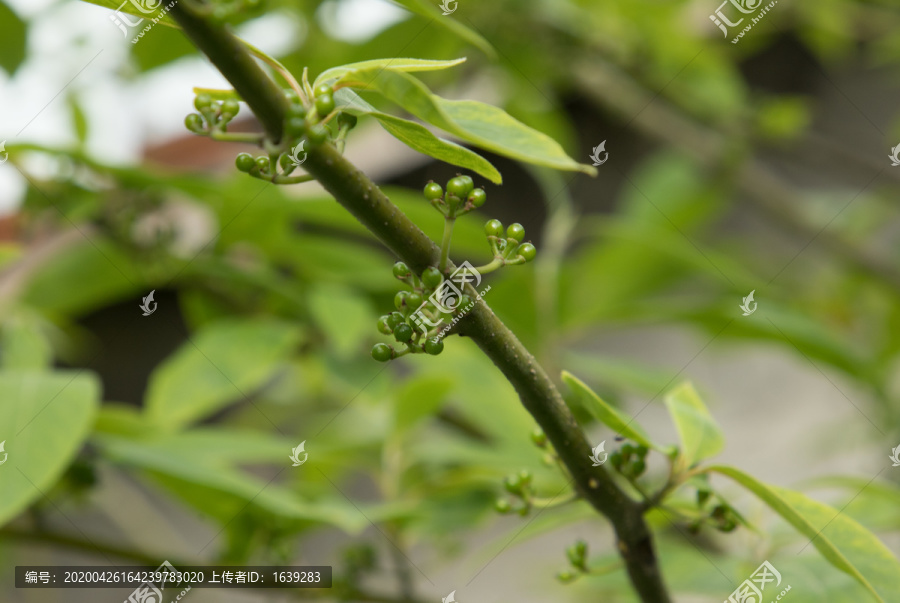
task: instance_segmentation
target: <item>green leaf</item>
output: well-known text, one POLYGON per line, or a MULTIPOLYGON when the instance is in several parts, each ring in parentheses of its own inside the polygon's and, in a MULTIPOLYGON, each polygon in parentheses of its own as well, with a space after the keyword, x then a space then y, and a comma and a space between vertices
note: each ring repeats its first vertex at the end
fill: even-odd
POLYGON ((336 105, 345 107, 347 112, 358 115, 370 115, 376 118, 387 132, 414 150, 444 162, 470 170, 497 184, 502 184, 502 177, 498 170, 488 161, 479 155, 455 143, 437 137, 421 124, 378 111, 359 97, 356 93, 349 89, 339 89, 335 95, 336 105))
POLYGON ((724 436, 694 388, 690 383, 686 382, 676 387, 666 394, 664 401, 675 424, 682 444, 681 457, 686 467, 690 467, 699 461, 712 457, 719 453, 724 446, 724 436))
POLYGON ((436 412, 443 404, 447 396, 454 387, 454 380, 446 375, 428 375, 416 377, 406 382, 396 395, 396 403, 394 417, 394 426, 396 431, 401 432, 407 430, 421 419, 436 412))
POLYGON ((46 332, 48 325, 37 313, 28 311, 19 311, 7 316, 0 330, 0 363, 4 369, 34 369, 39 370, 49 368, 53 358, 53 349, 46 332))
POLYGON ((593 392, 587 385, 567 371, 562 371, 562 379, 596 419, 617 433, 641 445, 658 450, 663 449, 651 442, 644 429, 629 416, 609 405, 593 392))
POLYGON ((67 96, 67 102, 69 106, 75 133, 78 140, 82 145, 86 142, 88 131, 88 125, 87 118, 76 96, 71 94, 67 96))
POLYGON ((397 71, 406 72, 435 71, 446 69, 465 63, 466 57, 453 60, 433 60, 406 58, 385 58, 352 63, 331 68, 321 73, 314 81, 313 89, 324 83, 331 83, 337 80, 349 72, 368 69, 397 71))
POLYGON ((725 466, 713 466, 708 469, 732 478, 753 493, 801 533, 811 539, 812 543, 833 566, 855 578, 862 585, 880 602, 900 602, 900 562, 879 539, 850 517, 829 506, 809 498, 801 493, 763 483, 733 467, 725 466))
POLYGON ((424 0, 394 0, 414 13, 430 19, 429 25, 433 23, 447 30, 478 48, 491 58, 496 57, 496 52, 490 43, 482 36, 470 28, 455 20, 446 16, 438 9, 437 4, 424 0))
POLYGON ((483 103, 469 100, 455 101, 443 99, 433 94, 422 82, 405 73, 370 68, 346 72, 336 84, 336 88, 349 87, 376 92, 421 119, 479 147, 513 159, 562 170, 579 171, 593 175, 597 173, 594 167, 578 163, 569 157, 558 143, 548 136, 523 124, 499 108, 483 103))
POLYGON ((0 372, 0 426, 3 432, 0 438, 5 450, 0 455, 0 461, 6 460, 0 469, 0 525, 7 523, 50 490, 61 476, 88 436, 99 404, 100 384, 91 374, 80 371, 59 371, 53 372, 12 370, 0 372))
POLYGON ((243 399, 268 381, 290 354, 298 338, 298 329, 277 320, 251 319, 214 323, 198 332, 172 356, 162 363, 150 377, 146 402, 147 415, 154 424, 170 428, 177 428, 215 412, 235 401, 243 399))
MULTIPOLYGON (((160 4, 156 9, 145 13, 138 9, 132 2, 117 0, 82 0, 82 1, 123 13, 144 19, 157 18, 159 23, 171 27, 180 28, 168 12, 159 19, 158 14, 169 5, 165 0, 161 0, 160 4)), ((141 23, 140 27, 135 27, 131 28, 125 25, 128 30, 127 37, 130 41, 147 23, 141 23)), ((153 6, 152 0, 144 0, 144 5, 153 6)))
POLYGON ((369 302, 355 293, 353 289, 335 284, 321 283, 312 286, 309 295, 309 309, 316 323, 325 333, 338 355, 345 358, 359 351, 361 343, 367 340, 373 329, 375 317, 369 302))
POLYGON ((10 76, 14 73, 25 58, 26 54, 27 30, 27 25, 15 12, 4 3, 0 1, 0 65, 10 76))

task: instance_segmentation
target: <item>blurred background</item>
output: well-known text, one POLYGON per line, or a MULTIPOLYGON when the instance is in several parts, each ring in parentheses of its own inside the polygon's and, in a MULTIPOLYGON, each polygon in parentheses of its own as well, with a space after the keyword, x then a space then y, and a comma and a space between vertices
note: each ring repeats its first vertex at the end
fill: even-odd
MULTIPOLYGON (((470 341, 451 336, 441 357, 408 357, 383 365, 371 360, 378 316, 393 310, 392 256, 314 183, 277 187, 236 172, 234 156, 253 147, 198 138, 183 128, 197 87, 231 87, 175 28, 158 24, 135 43, 112 21, 110 9, 78 1, 1 0, 0 13, 0 187, 0 438, 10 459, 0 471, 0 599, 17 603, 123 600, 130 590, 15 590, 14 565, 302 564, 335 566, 332 591, 192 590, 184 599, 197 603, 316 600, 404 602, 437 601, 455 590, 458 602, 633 601, 608 525, 581 501, 523 516, 497 514, 505 475, 528 469, 542 497, 564 496, 568 482, 529 439, 535 425, 504 378, 470 341), (568 567, 564 549, 581 536, 589 542, 591 566, 610 570, 561 585, 555 575, 568 567), (298 468, 287 457, 302 441, 310 457, 298 468), (152 290, 159 310, 145 317, 138 306, 152 290)), ((237 34, 277 58, 295 74, 377 57, 468 58, 462 66, 421 76, 442 97, 487 101, 558 140, 571 156, 585 164, 601 142, 609 154, 595 177, 535 168, 486 154, 504 176, 502 187, 475 179, 488 192, 488 204, 458 222, 450 257, 480 265, 490 259, 483 221, 520 222, 539 251, 535 262, 485 276, 492 288, 486 301, 556 379, 566 369, 638 420, 660 441, 677 441, 661 397, 680 381, 691 380, 727 436, 721 460, 774 485, 796 488, 859 521, 900 554, 900 470, 888 458, 900 442, 900 281, 897 147, 900 143, 900 8, 886 0, 778 2, 741 39, 735 26, 726 37, 711 19, 716 1, 460 0, 450 16, 430 2, 264 0, 221 3, 237 34), (752 290, 758 308, 746 317, 739 306, 752 290)), ((860 585, 828 565, 802 537, 728 482, 713 484, 759 530, 689 532, 676 514, 651 515, 664 575, 678 602, 721 601, 766 558, 779 568, 794 601, 868 601, 860 585)), ((442 223, 419 192, 429 179, 443 183, 459 170, 414 153, 370 120, 361 119, 345 151, 427 234, 439 240, 442 223)), ((616 436, 573 403, 593 442, 616 436)), ((650 457, 648 482, 664 478, 664 461, 650 457)), ((244 105, 235 127, 260 130, 244 105)))

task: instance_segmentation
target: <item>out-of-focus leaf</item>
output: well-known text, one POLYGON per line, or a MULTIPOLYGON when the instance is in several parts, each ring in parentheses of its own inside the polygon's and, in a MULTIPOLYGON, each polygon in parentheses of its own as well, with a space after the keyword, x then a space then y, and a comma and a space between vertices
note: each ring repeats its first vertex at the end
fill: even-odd
MULTIPOLYGON (((124 2, 116 0, 81 0, 89 3, 123 13, 135 16, 141 19, 158 19, 159 23, 171 27, 180 28, 168 12, 168 2, 164 0, 141 0, 142 8, 138 8, 135 3, 128 1, 124 2), (162 17, 157 16, 165 8, 167 11, 162 17)), ((128 32, 127 37, 130 39, 146 26, 146 20, 138 26, 131 28, 124 24, 120 27, 125 27, 128 32)), ((110 15, 111 19, 115 15, 110 15)), ((135 19, 130 19, 132 23, 135 19)))
POLYGON ((576 162, 568 156, 558 143, 546 135, 526 126, 498 107, 471 100, 455 101, 444 99, 431 93, 423 83, 406 73, 374 69, 348 71, 334 85, 339 88, 347 86, 377 93, 423 120, 477 146, 517 160, 562 170, 583 172, 591 175, 596 174, 595 168, 576 162))
POLYGON ((394 423, 395 430, 401 432, 407 430, 421 419, 436 412, 454 386, 454 380, 448 376, 435 375, 415 377, 406 382, 396 395, 396 401, 394 423))
POLYGON ((451 18, 447 18, 439 8, 438 3, 434 3, 423 0, 394 0, 411 11, 424 17, 430 19, 429 24, 435 24, 446 29, 466 41, 477 47, 490 57, 495 57, 496 53, 491 44, 481 35, 472 29, 451 18))
POLYGON ((88 131, 88 125, 86 116, 76 97, 70 94, 67 99, 70 110, 75 133, 78 140, 82 145, 86 142, 88 131))
POLYGON ((714 456, 720 452, 724 446, 724 437, 720 429, 708 411, 699 395, 691 384, 686 382, 670 390, 663 399, 676 426, 681 442, 681 456, 686 468, 692 467, 695 463, 714 456))
POLYGON ((713 466, 708 469, 728 476, 749 490, 800 532, 806 536, 831 565, 853 577, 871 593, 877 601, 894 603, 900 601, 900 562, 878 538, 850 517, 829 506, 811 499, 798 492, 763 483, 735 468, 727 466, 713 466))
POLYGON ((8 74, 12 75, 23 61, 26 55, 27 25, 6 3, 0 2, 0 65, 8 74))
POLYGON ((502 184, 502 176, 492 164, 479 155, 455 143, 437 137, 421 124, 380 112, 360 98, 356 93, 349 89, 340 89, 335 95, 336 105, 345 107, 348 113, 359 115, 370 115, 376 118, 387 132, 414 150, 444 162, 471 170, 483 176, 496 184, 502 184))
POLYGON ((373 311, 370 305, 365 299, 360 297, 350 288, 334 284, 315 284, 309 292, 309 308, 318 326, 324 330, 335 350, 341 356, 346 357, 358 351, 361 342, 368 341, 368 336, 374 331, 373 311))
POLYGON ((272 377, 282 363, 287 360, 298 339, 298 329, 280 321, 264 319, 248 319, 239 321, 220 322, 203 328, 154 371, 149 380, 146 401, 147 415, 153 423, 169 428, 178 428, 219 410, 229 404, 250 395, 272 377))
POLYGON ((100 384, 92 375, 82 371, 5 371, 0 371, 0 440, 4 445, 0 457, 3 464, 0 474, 0 525, 5 524, 37 500, 55 484, 87 438, 100 401, 100 384))
POLYGON ((563 380, 582 403, 596 419, 617 433, 631 440, 647 447, 662 450, 662 448, 651 442, 644 429, 630 417, 609 405, 593 392, 587 385, 570 373, 563 371, 562 376, 563 380))
POLYGON ((53 349, 44 330, 45 324, 37 314, 25 311, 11 313, 5 320, 0 328, 0 364, 5 370, 17 369, 21 370, 32 369, 44 369, 49 367, 53 357, 53 349))
POLYGON ((446 69, 459 65, 465 62, 467 58, 463 57, 458 59, 445 61, 408 58, 387 58, 363 61, 334 67, 323 72, 315 79, 314 88, 321 84, 329 84, 340 78, 347 73, 358 70, 373 69, 407 72, 434 71, 446 69))

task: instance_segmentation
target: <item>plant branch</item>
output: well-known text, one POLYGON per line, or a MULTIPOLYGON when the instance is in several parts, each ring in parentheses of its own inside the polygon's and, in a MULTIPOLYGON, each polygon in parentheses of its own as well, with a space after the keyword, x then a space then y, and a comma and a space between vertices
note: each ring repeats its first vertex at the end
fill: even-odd
MULTIPOLYGON (((656 558, 651 534, 643 516, 641 504, 627 496, 615 483, 604 467, 595 468, 590 461, 591 447, 552 381, 526 348, 482 301, 458 325, 460 334, 471 337, 513 385, 523 404, 542 428, 576 483, 576 489, 591 505, 611 521, 618 540, 618 548, 635 589, 645 603, 667 603, 672 600, 665 588, 656 558)), ((310 148, 304 168, 319 181, 328 192, 390 249, 418 273, 440 261, 440 248, 391 202, 377 186, 328 143, 310 148)), ((229 81, 261 120, 272 139, 279 140, 287 102, 283 94, 252 59, 242 45, 222 27, 208 23, 179 2, 170 12, 188 36, 202 50, 229 81)))

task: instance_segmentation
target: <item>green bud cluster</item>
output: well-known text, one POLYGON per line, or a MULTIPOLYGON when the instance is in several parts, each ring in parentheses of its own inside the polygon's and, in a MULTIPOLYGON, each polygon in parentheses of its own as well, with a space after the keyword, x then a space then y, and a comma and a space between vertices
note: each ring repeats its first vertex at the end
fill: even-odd
POLYGON ((557 573, 557 579, 563 583, 571 583, 583 575, 590 573, 587 563, 588 549, 587 541, 579 540, 566 549, 566 556, 570 564, 572 569, 563 570, 557 573))
MULTIPOLYGON (((413 314, 420 310, 431 322, 437 322, 440 313, 437 307, 429 301, 423 305, 443 282, 443 276, 436 267, 426 268, 421 275, 415 275, 403 261, 393 264, 393 275, 408 288, 395 294, 394 301, 396 311, 380 317, 377 322, 378 331, 386 335, 392 335, 397 343, 403 345, 399 350, 388 344, 380 343, 373 346, 372 355, 374 359, 383 362, 410 353, 423 353, 431 355, 439 355, 445 347, 442 340, 436 339, 440 326, 430 327, 426 333, 412 320, 413 314)), ((468 301, 464 299, 460 303, 461 308, 468 301)))
POLYGON ((493 219, 486 222, 484 229, 492 252, 496 261, 504 265, 511 265, 520 264, 532 261, 536 256, 536 249, 532 243, 523 241, 525 237, 525 229, 520 223, 513 223, 506 229, 505 238, 503 224, 499 220, 493 219))
POLYGON ((432 181, 427 184, 423 191, 425 198, 431 202, 434 207, 446 217, 453 218, 460 216, 484 205, 486 201, 486 192, 481 188, 475 188, 473 179, 469 176, 459 175, 447 181, 446 191, 438 184, 432 181))
POLYGON ((697 488, 696 500, 697 508, 701 513, 701 517, 693 521, 689 526, 689 531, 695 534, 699 532, 704 524, 709 524, 716 530, 727 533, 735 530, 740 523, 745 523, 743 518, 731 505, 716 494, 705 484, 697 488), (717 504, 710 504, 715 497, 717 504))
POLYGON ((501 498, 496 500, 494 505, 495 509, 498 513, 505 514, 516 512, 522 516, 526 516, 531 511, 533 494, 532 487, 532 475, 528 470, 523 470, 518 473, 509 475, 504 480, 503 485, 507 492, 512 496, 512 500, 501 498))
POLYGON ((185 125, 187 129, 196 134, 205 135, 215 132, 223 133, 227 131, 227 124, 235 118, 241 109, 238 100, 230 99, 222 101, 215 101, 208 93, 199 93, 194 100, 194 106, 198 113, 188 114, 185 119, 185 125))
POLYGON ((642 445, 634 445, 627 443, 621 447, 621 449, 610 454, 609 460, 613 467, 621 474, 628 479, 635 479, 643 474, 646 469, 645 459, 649 451, 647 447, 642 445))

